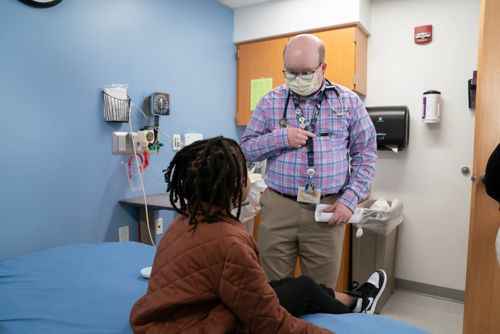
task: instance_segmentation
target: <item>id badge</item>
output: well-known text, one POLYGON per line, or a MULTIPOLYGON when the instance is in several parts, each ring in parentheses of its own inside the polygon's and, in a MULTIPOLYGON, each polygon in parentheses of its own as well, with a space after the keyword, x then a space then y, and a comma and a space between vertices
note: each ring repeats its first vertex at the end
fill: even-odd
POLYGON ((320 203, 321 193, 321 189, 317 188, 316 188, 312 194, 310 194, 305 191, 305 187, 299 187, 298 190, 297 198, 297 202, 313 204, 318 204, 320 203))

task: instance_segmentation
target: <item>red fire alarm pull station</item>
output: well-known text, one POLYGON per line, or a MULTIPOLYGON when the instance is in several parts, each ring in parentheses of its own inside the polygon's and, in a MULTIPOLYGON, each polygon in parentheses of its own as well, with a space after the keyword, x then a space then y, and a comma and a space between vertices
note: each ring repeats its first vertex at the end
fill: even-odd
POLYGON ((428 43, 432 41, 432 25, 423 25, 425 26, 421 26, 415 27, 414 32, 414 40, 416 44, 423 44, 428 43))

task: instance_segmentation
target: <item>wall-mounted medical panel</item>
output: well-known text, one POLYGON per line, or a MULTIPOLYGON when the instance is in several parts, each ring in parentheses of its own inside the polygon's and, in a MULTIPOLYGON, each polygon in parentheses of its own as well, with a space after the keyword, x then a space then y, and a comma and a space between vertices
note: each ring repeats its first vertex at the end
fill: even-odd
POLYGON ((410 122, 409 110, 407 106, 381 106, 379 107, 368 107, 366 108, 376 129, 377 135, 377 150, 386 150, 401 151, 408 147, 410 122))

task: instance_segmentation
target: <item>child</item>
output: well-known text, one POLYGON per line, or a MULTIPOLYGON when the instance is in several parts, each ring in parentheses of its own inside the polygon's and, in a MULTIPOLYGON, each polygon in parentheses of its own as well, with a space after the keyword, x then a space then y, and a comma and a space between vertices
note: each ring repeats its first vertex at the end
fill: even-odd
POLYGON ((326 330, 292 316, 280 304, 277 296, 268 282, 260 262, 256 244, 243 225, 238 222, 242 202, 248 194, 250 185, 247 179, 246 161, 240 147, 234 140, 218 137, 210 139, 198 141, 184 148, 176 154, 166 171, 165 178, 172 205, 180 215, 175 218, 162 239, 157 250, 147 291, 134 305, 131 311, 130 322, 135 333, 212 333, 331 333, 326 330), (238 209, 235 215, 230 212, 234 208, 238 209))

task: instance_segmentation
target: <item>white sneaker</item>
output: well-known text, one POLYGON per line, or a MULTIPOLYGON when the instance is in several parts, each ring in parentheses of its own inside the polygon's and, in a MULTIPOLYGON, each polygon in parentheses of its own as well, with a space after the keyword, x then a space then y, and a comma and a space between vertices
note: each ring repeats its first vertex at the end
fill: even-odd
POLYGON ((373 273, 366 282, 357 287, 352 290, 345 292, 350 295, 358 298, 355 305, 353 312, 362 313, 373 314, 375 310, 377 303, 385 288, 387 280, 387 276, 384 270, 379 269, 373 273))

